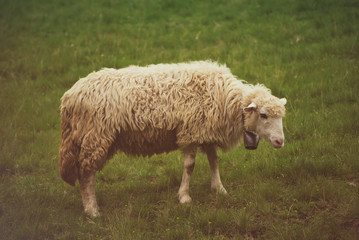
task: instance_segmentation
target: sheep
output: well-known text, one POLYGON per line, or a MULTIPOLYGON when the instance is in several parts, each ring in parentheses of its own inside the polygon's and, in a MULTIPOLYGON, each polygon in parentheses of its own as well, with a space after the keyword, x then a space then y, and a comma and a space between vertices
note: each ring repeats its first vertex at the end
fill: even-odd
POLYGON ((60 174, 63 180, 73 186, 78 179, 85 212, 91 216, 99 216, 99 211, 95 194, 95 173, 103 168, 107 160, 111 159, 116 152, 120 151, 133 156, 149 156, 180 149, 184 155, 184 167, 182 180, 178 193, 179 202, 183 204, 192 202, 189 192, 190 177, 194 168, 196 155, 198 146, 207 155, 211 172, 211 188, 220 193, 228 194, 221 181, 218 166, 217 148, 227 150, 239 145, 243 138, 244 131, 255 131, 262 137, 272 143, 273 147, 280 148, 284 146, 284 136, 282 126, 282 118, 285 113, 286 98, 280 99, 272 95, 270 90, 261 84, 251 85, 233 75, 227 66, 210 61, 196 61, 186 63, 150 65, 145 67, 135 66, 119 69, 105 68, 97 72, 93 72, 78 81, 63 95, 61 105, 61 118, 62 140, 60 148, 60 174))

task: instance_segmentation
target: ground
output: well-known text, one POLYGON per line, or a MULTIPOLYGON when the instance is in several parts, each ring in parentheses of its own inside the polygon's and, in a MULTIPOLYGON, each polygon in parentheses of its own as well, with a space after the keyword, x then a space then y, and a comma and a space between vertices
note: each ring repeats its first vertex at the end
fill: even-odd
POLYGON ((100 1, 82 0, 74 1, 34 0, 1 1, 0 6, 0 233, 1 239, 359 239, 359 163, 358 159, 359 101, 359 54, 358 32, 359 22, 359 4, 354 0, 341 1, 283 0, 263 1, 259 0, 201 1, 160 1, 124 0, 100 1), (121 68, 132 64, 141 65, 199 60, 211 59, 226 64, 234 74, 250 83, 262 83, 272 89, 274 95, 287 98, 287 113, 284 119, 285 147, 279 150, 273 149, 268 142, 261 141, 257 150, 253 151, 237 148, 227 152, 219 152, 222 181, 229 194, 225 197, 211 192, 209 167, 205 155, 198 153, 190 189, 193 202, 189 207, 178 204, 177 193, 182 174, 182 154, 177 152, 145 158, 133 158, 119 153, 97 176, 97 195, 102 215, 96 219, 88 218, 83 212, 78 185, 74 188, 61 181, 58 170, 58 150, 60 142, 60 121, 59 112, 60 98, 79 78, 103 67, 121 68))

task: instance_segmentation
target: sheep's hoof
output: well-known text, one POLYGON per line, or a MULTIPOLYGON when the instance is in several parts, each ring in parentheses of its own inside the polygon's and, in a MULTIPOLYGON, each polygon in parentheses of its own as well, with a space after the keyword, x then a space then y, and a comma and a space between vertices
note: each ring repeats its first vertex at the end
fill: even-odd
POLYGON ((192 200, 190 196, 188 195, 183 195, 179 197, 179 200, 181 204, 188 204, 192 202, 192 200))
POLYGON ((227 195, 228 193, 224 187, 223 186, 221 187, 220 188, 218 191, 220 194, 227 195))
POLYGON ((222 186, 218 186, 220 187, 211 187, 213 191, 214 191, 219 194, 227 195, 228 193, 224 187, 222 186))
POLYGON ((99 217, 100 215, 98 208, 95 208, 89 207, 85 209, 85 213, 88 215, 93 218, 99 217))

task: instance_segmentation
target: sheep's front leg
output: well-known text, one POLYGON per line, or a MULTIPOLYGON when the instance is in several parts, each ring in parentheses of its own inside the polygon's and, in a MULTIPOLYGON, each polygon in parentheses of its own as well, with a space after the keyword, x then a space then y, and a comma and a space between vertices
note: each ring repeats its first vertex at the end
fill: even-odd
POLYGON ((196 147, 192 147, 188 148, 183 151, 184 155, 184 168, 181 185, 178 194, 179 200, 181 204, 190 203, 192 200, 189 194, 189 188, 190 178, 194 168, 195 164, 196 151, 196 147))
POLYGON ((91 172, 86 172, 81 174, 79 179, 81 195, 82 195, 82 199, 85 212, 86 213, 93 217, 95 217, 99 216, 99 208, 97 204, 95 193, 95 171, 91 172))
POLYGON ((209 163, 211 171, 211 188, 216 191, 223 194, 227 194, 227 192, 225 188, 223 186, 220 177, 218 163, 218 158, 216 146, 212 145, 207 145, 209 146, 204 147, 209 163))

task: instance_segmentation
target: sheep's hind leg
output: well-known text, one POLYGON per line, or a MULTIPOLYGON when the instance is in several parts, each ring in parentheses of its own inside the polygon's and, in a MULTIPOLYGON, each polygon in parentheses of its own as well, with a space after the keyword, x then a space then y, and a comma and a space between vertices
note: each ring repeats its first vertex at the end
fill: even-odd
POLYGON ((90 131, 85 137, 82 144, 81 149, 82 152, 80 156, 79 167, 79 177, 80 187, 84 209, 87 214, 93 217, 99 216, 99 208, 96 199, 95 193, 96 171, 102 169, 105 164, 107 159, 114 153, 113 149, 109 153, 109 149, 111 145, 111 142, 105 138, 98 135, 94 134, 94 131, 90 131))
POLYGON ((183 151, 184 155, 184 168, 181 185, 179 189, 178 194, 179 200, 181 204, 190 203, 192 200, 189 194, 189 188, 190 178, 194 168, 195 164, 196 151, 196 147, 191 147, 189 148, 188 148, 183 151))
POLYGON ((224 188, 220 178, 218 163, 218 157, 216 147, 213 145, 209 145, 204 147, 204 152, 205 150, 208 159, 211 171, 211 189, 212 189, 217 192, 223 194, 227 194, 227 192, 225 188, 224 188))
POLYGON ((80 187, 84 209, 87 214, 93 217, 95 217, 99 216, 99 208, 97 204, 95 193, 95 171, 91 171, 93 172, 85 172, 81 174, 79 179, 80 187))

